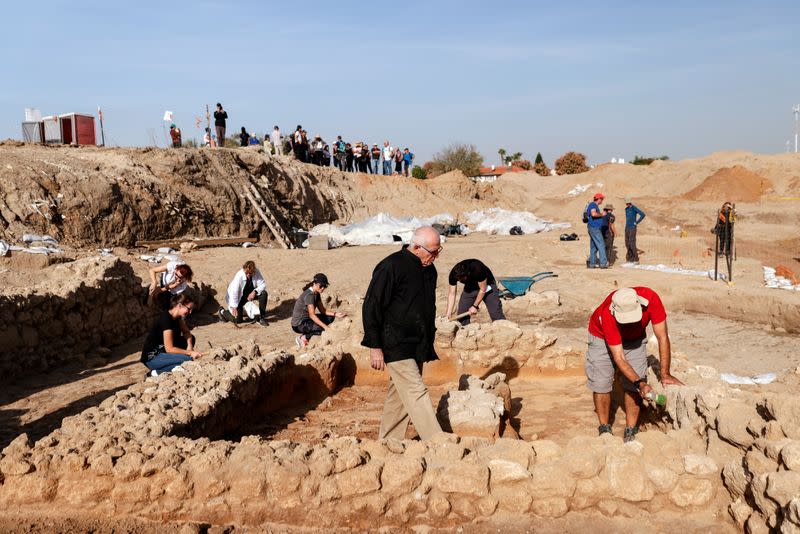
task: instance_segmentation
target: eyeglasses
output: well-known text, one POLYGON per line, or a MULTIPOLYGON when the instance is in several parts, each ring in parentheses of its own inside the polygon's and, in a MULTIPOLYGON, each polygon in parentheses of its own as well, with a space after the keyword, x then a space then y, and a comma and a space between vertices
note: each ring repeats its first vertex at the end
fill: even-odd
POLYGON ((431 250, 419 244, 420 248, 421 248, 430 254, 434 256, 438 256, 443 250, 443 246, 440 246, 434 250, 431 250))
POLYGON ((183 308, 187 310, 188 314, 191 314, 193 311, 193 307, 190 307, 184 304, 180 304, 183 308))

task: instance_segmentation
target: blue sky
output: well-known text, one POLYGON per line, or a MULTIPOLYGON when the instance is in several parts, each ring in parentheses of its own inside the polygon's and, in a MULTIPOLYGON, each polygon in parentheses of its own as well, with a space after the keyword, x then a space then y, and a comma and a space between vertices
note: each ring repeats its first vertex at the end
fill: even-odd
POLYGON ((499 146, 532 158, 540 150, 548 163, 570 149, 584 152, 594 164, 615 157, 668 154, 673 160, 700 156, 719 150, 746 150, 763 153, 783 152, 793 133, 792 105, 800 103, 800 40, 797 35, 800 6, 797 2, 529 2, 409 1, 393 3, 363 2, 213 2, 18 1, 4 7, 6 24, 1 35, 4 81, 0 87, 0 138, 19 138, 25 107, 39 107, 44 114, 105 111, 107 144, 143 146, 150 143, 149 128, 164 146, 163 112, 172 110, 186 137, 201 137, 193 119, 220 100, 229 112, 229 133, 244 126, 261 134, 277 123, 286 132, 299 124, 331 141, 340 132, 347 140, 384 141, 411 147, 420 163, 451 142, 475 143, 489 163, 496 163, 499 146))

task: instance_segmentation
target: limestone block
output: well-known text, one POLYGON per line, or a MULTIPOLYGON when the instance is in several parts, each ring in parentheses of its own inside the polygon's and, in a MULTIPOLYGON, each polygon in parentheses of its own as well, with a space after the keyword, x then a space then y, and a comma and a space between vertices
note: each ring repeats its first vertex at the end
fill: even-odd
POLYGON ((793 441, 787 444, 780 450, 780 459, 782 463, 787 469, 800 472, 800 441, 793 441))
POLYGON ((740 497, 730 504, 728 509, 729 513, 736 524, 741 529, 743 529, 747 520, 753 512, 753 511, 741 497, 740 497))
POLYGON ((800 526, 800 496, 791 500, 786 508, 786 511, 784 515, 785 519, 796 525, 800 526))
POLYGON ((605 465, 605 454, 601 448, 588 441, 586 438, 578 437, 571 440, 565 449, 561 461, 572 475, 578 478, 591 478, 598 474, 605 465))
POLYGON ((743 402, 728 399, 722 402, 717 412, 716 421, 716 428, 720 437, 733 444, 743 449, 747 449, 754 443, 755 439, 747 430, 750 420, 755 417, 759 417, 754 407, 743 402))
POLYGON ((492 459, 488 463, 491 474, 491 479, 492 485, 518 481, 527 479, 531 477, 531 473, 519 463, 513 461, 498 459, 492 459))
MULTIPOLYGON (((431 468, 446 467, 460 461, 466 455, 466 448, 457 443, 439 443, 431 445, 424 454, 424 458, 426 463, 427 468, 431 468)), ((409 456, 408 452, 412 452, 411 456, 413 457, 414 444, 410 444, 407 449, 406 457, 409 456)))
POLYGON ((788 437, 796 440, 800 440, 800 398, 796 395, 784 394, 772 396, 767 399, 766 406, 770 413, 781 426, 784 434, 788 437))
POLYGON ((435 519, 443 519, 451 512, 451 506, 450 502, 446 496, 439 493, 431 495, 428 500, 427 509, 428 513, 435 519))
POLYGON ((549 498, 535 499, 531 505, 531 513, 537 516, 541 517, 556 518, 561 517, 567 513, 568 509, 567 499, 561 497, 547 497, 549 498))
POLYGON ((463 462, 459 462, 444 469, 443 473, 436 479, 436 488, 440 491, 447 494, 452 493, 462 493, 483 496, 488 494, 489 470, 487 466, 470 464, 463 462))
POLYGON ((492 445, 477 449, 477 454, 479 458, 486 460, 498 459, 511 461, 519 464, 526 470, 534 464, 536 456, 533 446, 534 442, 505 438, 498 438, 492 445))
POLYGON ((574 494, 576 486, 576 481, 559 463, 551 463, 541 464, 537 463, 531 471, 532 477, 525 483, 528 493, 532 496, 534 500, 552 497, 558 497, 569 498, 574 494))
POLYGON ((781 507, 786 506, 793 498, 800 497, 800 472, 792 471, 781 471, 767 474, 767 480, 766 495, 777 503, 781 507))
POLYGON ((751 496, 756 507, 760 512, 763 517, 768 517, 774 514, 777 509, 776 502, 766 496, 767 478, 768 474, 764 473, 753 477, 749 489, 751 496))
POLYGON ((527 513, 530 509, 532 499, 522 483, 512 484, 495 485, 493 480, 491 493, 498 501, 498 507, 502 510, 518 513, 527 513))
POLYGON ((714 496, 715 492, 714 485, 711 480, 684 475, 680 477, 676 486, 669 494, 670 500, 673 504, 683 508, 688 507, 701 507, 710 501, 714 496))
POLYGON ((530 443, 532 444, 536 455, 537 462, 549 462, 562 456, 562 448, 554 442, 549 440, 537 440, 530 443))
POLYGON ((688 454, 683 456, 684 470, 685 468, 686 473, 699 476, 708 476, 716 474, 719 470, 719 469, 715 461, 711 457, 695 454, 688 454))
POLYGON ((609 488, 606 480, 599 477, 592 477, 594 478, 582 479, 577 480, 575 491, 571 499, 571 506, 576 509, 583 509, 594 506, 607 494, 609 488))
POLYGON ((390 497, 397 496, 411 492, 421 483, 425 468, 421 458, 406 458, 400 457, 390 459, 385 463, 381 476, 382 493, 390 497))
POLYGON ((723 482, 730 493, 734 498, 742 497, 745 493, 751 477, 743 465, 742 460, 727 462, 722 471, 723 482))
POLYGON ((648 478, 652 483, 656 491, 660 493, 668 493, 676 486, 678 479, 678 475, 671 469, 650 464, 646 464, 645 468, 648 478))
POLYGON ((654 494, 654 486, 646 474, 641 456, 623 451, 613 450, 608 454, 605 467, 601 475, 608 483, 610 496, 633 502, 652 500, 654 494))
MULTIPOLYGON (((464 391, 450 391, 446 399, 446 415, 449 422, 449 426, 455 434, 492 438, 498 437, 500 429, 500 419, 504 411, 503 400, 497 396, 485 390, 471 389, 464 391)), ((444 419, 445 415, 444 410, 440 410, 439 415, 440 419, 444 419)), ((446 427, 444 420, 441 426, 446 427)))
POLYGON ((335 476, 336 483, 340 490, 343 498, 358 495, 362 495, 376 491, 381 488, 381 474, 383 466, 382 462, 377 460, 373 460, 366 465, 340 473, 335 476))
POLYGON ((745 466, 750 474, 750 475, 754 476, 773 472, 778 469, 778 463, 768 458, 759 450, 755 448, 751 448, 745 455, 745 466))

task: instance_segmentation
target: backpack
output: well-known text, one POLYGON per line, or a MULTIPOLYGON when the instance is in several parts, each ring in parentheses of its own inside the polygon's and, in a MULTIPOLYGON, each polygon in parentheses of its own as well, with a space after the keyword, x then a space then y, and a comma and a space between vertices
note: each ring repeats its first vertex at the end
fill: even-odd
POLYGON ((584 223, 588 223, 589 221, 589 214, 588 212, 589 204, 587 204, 583 212, 582 221, 584 223))

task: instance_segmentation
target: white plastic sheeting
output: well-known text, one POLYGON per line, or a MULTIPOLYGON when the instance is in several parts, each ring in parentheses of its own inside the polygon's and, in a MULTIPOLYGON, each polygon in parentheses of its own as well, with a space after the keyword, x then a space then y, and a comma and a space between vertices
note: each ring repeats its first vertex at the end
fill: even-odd
POLYGON ((567 194, 570 196, 576 196, 588 190, 592 185, 591 183, 583 185, 579 184, 578 184, 570 190, 567 194))
POLYGON ((788 290, 800 291, 800 285, 793 285, 790 279, 776 275, 776 269, 767 266, 763 266, 764 279, 766 287, 773 288, 778 288, 788 290))
MULTIPOLYGON (((620 265, 624 268, 638 269, 642 270, 655 271, 666 273, 705 277, 706 276, 712 279, 714 278, 714 270, 712 269, 706 271, 685 269, 681 267, 669 267, 663 264, 651 265, 645 265, 630 263, 624 263, 620 265)), ((728 276, 723 273, 718 271, 717 278, 724 281, 728 276)))
MULTIPOLYGON (((455 223, 454 217, 446 212, 426 218, 410 217, 394 217, 384 213, 380 213, 362 221, 342 226, 328 223, 315 226, 309 232, 309 236, 327 236, 331 247, 335 248, 346 244, 355 246, 370 245, 380 245, 397 243, 394 236, 398 237, 402 243, 409 244, 414 230, 421 226, 437 224, 448 225, 455 223)), ((468 212, 464 216, 470 226, 461 230, 464 235, 472 231, 509 235, 509 230, 514 226, 520 226, 525 234, 570 228, 570 223, 556 223, 536 217, 532 212, 517 212, 496 208, 486 210, 468 212)))
POLYGON ((719 375, 722 380, 730 384, 745 385, 768 384, 774 381, 777 377, 776 373, 767 373, 750 377, 746 377, 728 373, 723 373, 719 375))
POLYGON ((380 213, 374 216, 361 221, 342 226, 328 223, 315 226, 309 232, 309 236, 327 235, 331 247, 338 247, 346 244, 358 246, 392 244, 396 242, 393 236, 398 236, 403 244, 409 244, 414 230, 419 227, 436 223, 443 224, 452 224, 455 220, 450 214, 444 213, 427 218, 407 217, 394 217, 384 213, 380 213))
POLYGON ((500 208, 492 208, 482 211, 474 211, 465 213, 466 221, 471 227, 471 231, 508 235, 511 228, 518 225, 525 234, 529 234, 569 228, 570 223, 556 223, 540 218, 529 212, 523 212, 511 211, 500 208))

